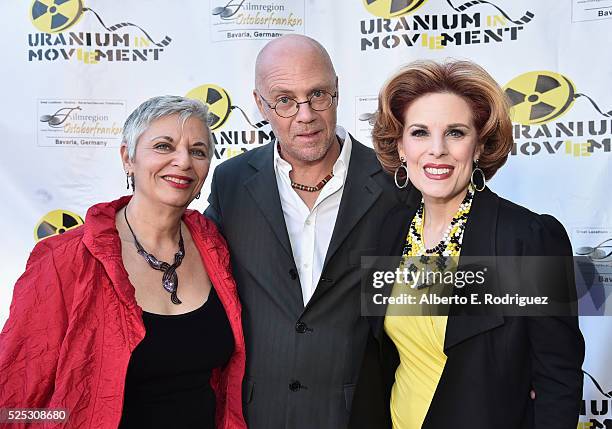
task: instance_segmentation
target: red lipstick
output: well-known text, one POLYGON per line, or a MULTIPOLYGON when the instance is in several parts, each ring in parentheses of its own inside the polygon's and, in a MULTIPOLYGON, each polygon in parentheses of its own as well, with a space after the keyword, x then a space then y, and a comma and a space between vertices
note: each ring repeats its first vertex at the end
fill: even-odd
POLYGON ((423 166, 423 170, 426 177, 433 180, 444 180, 452 176, 453 170, 454 170, 454 166, 446 164, 440 164, 428 163, 423 166))
POLYGON ((169 174, 162 177, 166 183, 175 188, 180 189, 185 189, 189 188, 193 179, 189 177, 177 175, 173 175, 169 174))

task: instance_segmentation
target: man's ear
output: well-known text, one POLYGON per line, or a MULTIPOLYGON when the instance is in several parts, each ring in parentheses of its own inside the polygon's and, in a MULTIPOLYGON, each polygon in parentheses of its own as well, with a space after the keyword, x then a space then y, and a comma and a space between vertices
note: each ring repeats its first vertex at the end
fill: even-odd
POLYGON ((255 88, 253 91, 253 96, 256 104, 261 115, 264 119, 269 121, 267 114, 266 106, 264 106, 260 96, 258 92, 255 88))
POLYGON ((338 76, 336 76, 336 94, 337 94, 336 99, 336 103, 338 106, 339 102, 339 94, 340 96, 339 87, 339 83, 338 76))

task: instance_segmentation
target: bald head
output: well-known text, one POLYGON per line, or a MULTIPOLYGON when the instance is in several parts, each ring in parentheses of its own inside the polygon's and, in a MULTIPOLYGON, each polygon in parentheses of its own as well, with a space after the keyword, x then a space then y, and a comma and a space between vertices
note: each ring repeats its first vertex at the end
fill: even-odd
POLYGON ((315 165, 326 160, 328 155, 335 159, 337 146, 336 130, 338 91, 338 81, 329 55, 320 43, 309 37, 298 35, 286 35, 268 42, 259 53, 256 60, 254 100, 263 118, 269 122, 282 151, 282 156, 292 164, 315 165), (289 107, 289 111, 283 111, 284 107, 289 107))
POLYGON ((317 41, 307 36, 301 35, 284 35, 269 42, 263 47, 257 56, 255 66, 255 86, 258 91, 261 87, 262 79, 269 73, 270 69, 280 62, 292 63, 295 59, 302 58, 307 58, 319 63, 323 66, 323 70, 335 78, 335 71, 330 56, 323 46, 317 41))

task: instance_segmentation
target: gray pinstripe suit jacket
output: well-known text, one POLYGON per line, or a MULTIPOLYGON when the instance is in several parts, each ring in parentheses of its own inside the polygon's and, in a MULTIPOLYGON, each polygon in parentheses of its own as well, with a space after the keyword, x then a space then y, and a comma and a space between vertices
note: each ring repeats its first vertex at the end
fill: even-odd
POLYGON ((391 177, 384 173, 373 151, 354 140, 344 191, 320 280, 310 302, 304 307, 296 268, 283 216, 273 165, 273 142, 222 163, 215 169, 206 215, 217 223, 229 245, 234 273, 243 307, 243 321, 247 352, 247 365, 243 393, 245 415, 250 429, 341 429, 347 425, 353 394, 367 338, 368 321, 360 315, 360 257, 375 252, 383 218, 407 193, 396 188, 391 177))

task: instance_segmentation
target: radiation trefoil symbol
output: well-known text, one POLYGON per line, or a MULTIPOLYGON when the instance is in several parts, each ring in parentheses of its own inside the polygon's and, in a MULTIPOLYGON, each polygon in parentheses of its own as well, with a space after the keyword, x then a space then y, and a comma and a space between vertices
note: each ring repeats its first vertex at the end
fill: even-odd
POLYGON ((34 231, 34 237, 37 242, 48 237, 61 234, 84 223, 82 218, 78 215, 72 212, 65 210, 55 210, 48 213, 41 218, 37 224, 34 231))
POLYGON ((612 116, 612 112, 603 112, 591 98, 584 94, 577 93, 574 83, 567 77, 561 74, 549 71, 532 71, 520 75, 509 81, 503 89, 509 100, 511 107, 511 115, 513 122, 525 125, 537 125, 549 122, 563 115, 574 103, 577 98, 582 97, 587 98, 598 112, 604 116, 608 117, 612 116))
POLYGON ((139 29, 151 43, 159 47, 164 47, 170 44, 172 39, 167 36, 160 42, 155 42, 145 30, 138 25, 128 22, 124 22, 113 25, 109 27, 103 22, 99 14, 92 9, 84 6, 82 0, 34 0, 30 9, 30 16, 32 24, 40 31, 46 33, 59 33, 71 27, 77 23, 85 11, 93 13, 99 22, 107 31, 112 32, 124 27, 134 27, 139 29))
POLYGON ((58 33, 68 28, 76 23, 82 15, 83 11, 83 3, 79 0, 35 0, 32 5, 31 10, 31 19, 34 26, 40 31, 48 33, 58 33))
POLYGON ((562 115, 575 102, 575 85, 566 77, 557 73, 546 71, 534 71, 520 75, 509 82, 503 89, 510 101, 512 107, 511 114, 513 121, 523 124, 539 124, 548 122, 562 115))
POLYGON ((418 8, 424 4, 427 0, 363 0, 366 9, 372 14, 379 17, 388 19, 397 17, 414 12, 418 8))
POLYGON ((252 127, 257 129, 262 127, 269 122, 263 121, 253 124, 244 111, 238 106, 232 105, 229 93, 223 88, 214 84, 204 84, 193 89, 186 94, 186 97, 202 101, 208 107, 209 113, 209 126, 213 132, 222 127, 229 117, 231 112, 236 109, 241 112, 244 118, 252 127))

